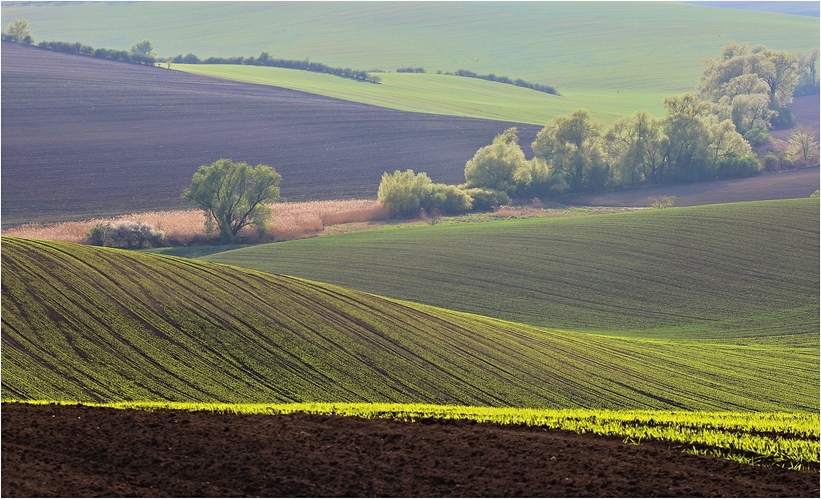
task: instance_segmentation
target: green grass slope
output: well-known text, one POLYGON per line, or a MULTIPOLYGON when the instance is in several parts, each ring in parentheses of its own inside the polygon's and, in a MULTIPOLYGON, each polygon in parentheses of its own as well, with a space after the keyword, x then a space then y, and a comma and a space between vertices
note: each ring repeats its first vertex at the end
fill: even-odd
POLYGON ((173 64, 171 68, 195 74, 245 82, 283 87, 346 100, 406 111, 470 117, 535 124, 546 124, 555 116, 567 114, 578 108, 588 108, 596 120, 608 125, 621 117, 642 109, 658 116, 665 115, 661 100, 671 93, 642 91, 620 93, 615 97, 608 92, 579 90, 557 96, 529 89, 478 79, 432 74, 404 73, 380 73, 381 85, 370 84, 344 79, 331 75, 279 68, 239 65, 173 64))
POLYGON ((207 256, 207 260, 328 282, 377 294, 529 324, 571 330, 656 337, 747 338, 794 335, 818 345, 819 317, 819 204, 817 198, 715 205, 558 219, 535 219, 414 227, 347 234, 251 247, 207 256))
POLYGON ((661 341, 611 338, 553 331, 406 303, 292 278, 178 258, 43 241, 2 238, 2 399, 106 401, 131 400, 229 402, 403 402, 502 406, 735 410, 818 410, 817 348, 716 345, 691 341, 661 341))
POLYGON ((717 56, 727 42, 758 44, 789 51, 808 51, 818 45, 819 18, 689 5, 675 2, 157 2, 2 3, 3 19, 29 19, 34 40, 80 41, 93 46, 126 49, 144 38, 152 40, 160 57, 192 52, 200 56, 257 56, 263 50, 281 59, 309 59, 337 67, 392 71, 401 67, 423 67, 430 73, 468 69, 481 74, 491 73, 554 86, 569 100, 593 111, 603 101, 618 109, 658 109, 661 95, 677 94, 692 89, 703 69, 701 60, 717 56))

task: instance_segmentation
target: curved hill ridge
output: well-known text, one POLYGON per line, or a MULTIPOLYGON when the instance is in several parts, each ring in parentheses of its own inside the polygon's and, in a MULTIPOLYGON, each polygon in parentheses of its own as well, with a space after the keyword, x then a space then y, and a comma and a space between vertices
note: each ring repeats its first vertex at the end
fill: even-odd
POLYGON ((716 345, 695 342, 634 340, 552 331, 392 300, 298 279, 178 258, 52 242, 3 238, 2 265, 2 399, 223 401, 230 402, 346 401, 421 402, 499 406, 780 410, 818 410, 817 348, 716 345))
POLYGON ((567 330, 660 337, 745 338, 800 334, 817 338, 819 327, 819 201, 807 198, 703 206, 557 219, 506 220, 475 224, 452 224, 354 233, 256 246, 210 255, 203 259, 336 284, 386 296, 523 323, 567 330))

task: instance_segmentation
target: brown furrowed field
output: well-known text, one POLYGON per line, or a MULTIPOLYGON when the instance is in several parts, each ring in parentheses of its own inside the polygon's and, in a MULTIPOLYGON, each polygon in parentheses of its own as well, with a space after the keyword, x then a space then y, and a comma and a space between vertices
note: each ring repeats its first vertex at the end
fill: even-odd
POLYGON ((741 464, 706 455, 688 455, 664 443, 626 444, 619 438, 461 421, 424 421, 415 423, 300 414, 274 416, 197 413, 163 410, 154 412, 73 406, 2 404, 2 485, 4 496, 67 497, 71 496, 148 497, 665 497, 819 497, 818 473, 741 464))
MULTIPOLYGON (((464 180, 464 162, 512 123, 401 112, 272 87, 224 81, 155 68, 106 61, 2 43, 2 222, 4 226, 33 222, 54 222, 153 210, 180 209, 180 195, 198 167, 224 157, 253 164, 270 164, 283 176, 282 195, 290 201, 374 197, 382 173, 406 168, 427 172, 435 182, 458 183, 464 180)), ((527 146, 541 127, 520 124, 521 143, 527 146)))

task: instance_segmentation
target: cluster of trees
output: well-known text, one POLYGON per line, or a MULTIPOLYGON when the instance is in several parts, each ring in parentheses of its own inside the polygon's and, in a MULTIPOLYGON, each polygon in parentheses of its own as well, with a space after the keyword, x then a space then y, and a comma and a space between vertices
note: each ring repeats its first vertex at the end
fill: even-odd
MULTIPOLYGON (((451 200, 464 193, 465 204, 449 203, 443 213, 456 213, 479 208, 472 199, 477 191, 494 198, 491 205, 506 204, 513 197, 550 199, 568 192, 596 192, 610 188, 648 184, 685 182, 750 175, 759 171, 761 166, 750 145, 737 131, 730 120, 720 121, 709 112, 710 104, 691 94, 664 99, 668 115, 658 120, 643 110, 621 119, 605 131, 583 108, 555 118, 540 131, 531 145, 535 157, 528 159, 518 142, 517 128, 511 128, 496 136, 491 144, 478 150, 465 166, 465 183, 459 186, 448 186, 451 200)), ((436 193, 444 192, 445 186, 432 183, 423 172, 414 176, 412 171, 397 173, 383 175, 378 194, 379 201, 398 216, 409 216, 419 211, 436 193)))
MULTIPOLYGON (((725 46, 719 59, 709 60, 696 89, 698 93, 665 98, 662 103, 668 115, 656 119, 644 110, 620 119, 607 129, 592 119, 589 112, 582 109, 555 118, 540 131, 531 145, 534 156, 528 160, 519 144, 516 128, 511 128, 496 137, 491 144, 478 150, 465 166, 465 183, 459 186, 434 185, 423 172, 415 176, 412 171, 384 174, 379 189, 379 200, 397 216, 409 216, 429 206, 453 213, 477 208, 476 197, 493 196, 495 205, 510 197, 533 198, 554 198, 565 193, 597 192, 608 189, 653 184, 682 183, 754 175, 763 167, 751 144, 759 145, 770 140, 768 129, 793 121, 786 104, 791 102, 795 88, 800 84, 818 89, 818 51, 795 55, 758 46, 730 44, 725 46)), ((770 169, 818 164, 819 152, 814 130, 798 127, 791 136, 786 150, 778 154, 770 152, 764 156, 764 167, 770 169)))
POLYGON ((403 68, 400 68, 395 71, 398 73, 426 73, 425 69, 420 67, 418 68, 407 67, 403 68))
POLYGON ((438 215, 454 215, 473 210, 477 211, 490 209, 494 206, 510 204, 510 198, 503 192, 487 189, 433 183, 426 173, 415 174, 413 170, 401 171, 397 170, 392 174, 384 173, 379 186, 377 196, 380 203, 390 210, 392 217, 412 217, 424 213, 434 221, 438 215))
POLYGON ((250 57, 246 58, 241 56, 229 57, 213 57, 203 60, 192 53, 188 53, 184 56, 180 54, 172 58, 167 62, 190 64, 226 64, 266 66, 301 70, 320 73, 324 73, 365 82, 380 83, 381 79, 377 76, 364 71, 347 68, 337 68, 308 60, 293 60, 273 58, 266 52, 262 52, 258 58, 250 57))
POLYGON ((720 120, 730 119, 737 129, 742 134, 754 129, 766 130, 773 126, 785 125, 792 122, 792 115, 785 105, 792 101, 793 93, 799 82, 798 57, 785 51, 772 50, 760 45, 752 47, 732 43, 724 46, 720 58, 707 60, 705 69, 696 88, 701 99, 712 104, 711 112, 718 116, 720 120))
POLYGON ((764 168, 780 170, 790 166, 805 166, 817 161, 817 144, 811 131, 801 128, 797 129, 790 138, 787 151, 774 149, 769 132, 770 128, 790 125, 794 119, 787 106, 796 94, 805 95, 819 92, 819 49, 793 54, 783 51, 773 50, 761 45, 751 47, 745 44, 730 43, 724 47, 719 58, 705 61, 706 68, 696 88, 701 99, 709 104, 709 111, 720 121, 729 120, 751 145, 757 147, 764 163, 764 168))

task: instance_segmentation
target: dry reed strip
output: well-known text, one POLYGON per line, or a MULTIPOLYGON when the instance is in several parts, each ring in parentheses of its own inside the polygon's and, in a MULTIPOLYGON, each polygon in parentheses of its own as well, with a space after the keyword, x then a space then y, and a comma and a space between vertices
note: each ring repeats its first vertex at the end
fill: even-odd
MULTIPOLYGON (((204 238, 205 215, 202 210, 191 209, 189 210, 155 211, 136 213, 109 218, 99 218, 82 221, 73 221, 50 224, 27 224, 4 230, 2 235, 17 237, 80 243, 84 242, 86 233, 95 225, 109 223, 115 224, 127 221, 142 222, 152 225, 156 230, 165 232, 168 239, 177 243, 188 244, 204 238)), ((269 229, 268 240, 288 240, 315 234, 323 231, 325 227, 331 225, 387 219, 390 213, 375 200, 331 200, 293 203, 278 203, 270 206, 273 214, 269 229)), ((248 230, 248 235, 254 231, 248 230)))

